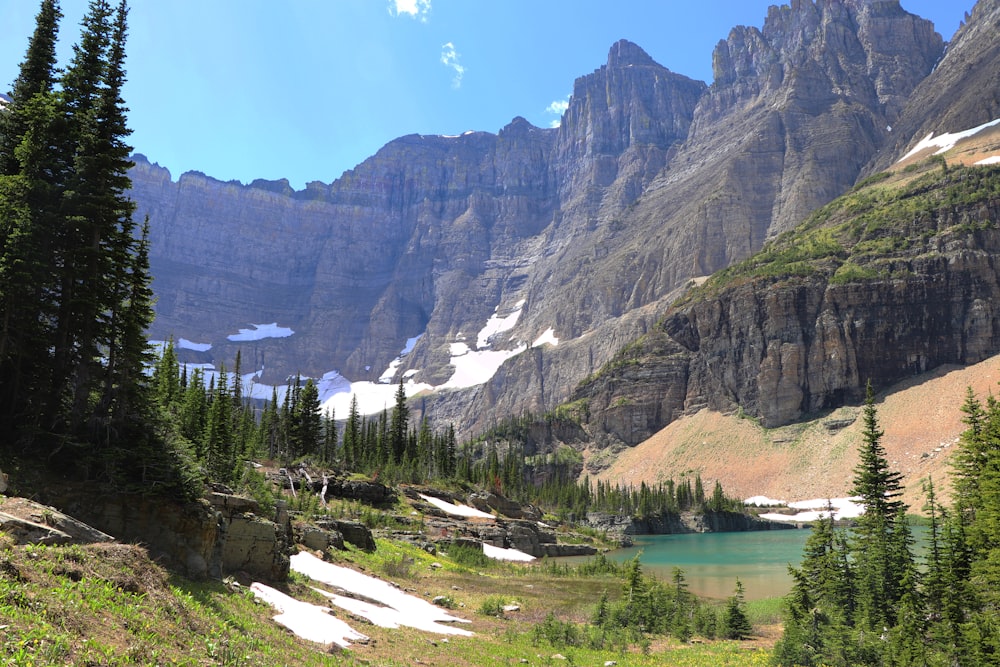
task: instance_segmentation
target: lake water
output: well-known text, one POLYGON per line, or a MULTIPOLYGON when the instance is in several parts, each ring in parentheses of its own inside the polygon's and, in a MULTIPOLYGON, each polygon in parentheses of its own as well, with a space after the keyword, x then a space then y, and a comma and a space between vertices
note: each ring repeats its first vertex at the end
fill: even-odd
MULTIPOLYGON (((788 572, 788 565, 798 567, 801 563, 804 545, 812 530, 798 529, 721 533, 702 533, 667 535, 645 535, 633 536, 635 546, 610 552, 608 556, 622 563, 638 553, 644 571, 669 581, 676 566, 682 570, 690 591, 700 596, 725 599, 734 593, 737 577, 742 582, 747 600, 784 596, 791 590, 792 579, 788 572)), ((927 528, 915 525, 911 530, 916 543, 914 551, 919 565, 922 561, 927 528)))
POLYGON ((679 567, 683 572, 690 591, 703 597, 726 598, 734 593, 737 577, 742 582, 747 600, 783 596, 790 591, 793 582, 787 570, 790 564, 797 567, 801 562, 804 544, 811 532, 808 528, 786 530, 634 536, 634 546, 607 554, 617 561, 624 562, 638 553, 644 571, 669 581, 674 567, 679 567))

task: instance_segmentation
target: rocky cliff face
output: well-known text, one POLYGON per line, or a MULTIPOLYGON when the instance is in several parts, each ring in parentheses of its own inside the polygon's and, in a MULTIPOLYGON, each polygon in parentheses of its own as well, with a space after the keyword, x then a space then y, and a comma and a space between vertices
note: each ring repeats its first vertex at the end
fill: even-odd
POLYGON ((893 125, 893 131, 889 142, 866 169, 864 173, 873 173, 886 169, 904 154, 918 141, 930 134, 938 135, 975 127, 1000 117, 1000 42, 994 38, 1000 31, 1000 3, 996 0, 980 0, 948 46, 946 55, 926 78, 917 87, 909 98, 899 119, 893 125))
POLYGON ((500 415, 551 409, 630 341, 650 330, 688 279, 718 270, 757 251, 766 239, 798 223, 808 212, 846 190, 887 139, 909 96, 939 58, 944 44, 928 22, 904 12, 895 0, 798 1, 770 9, 762 29, 736 27, 713 54, 715 81, 710 87, 669 71, 629 41, 613 45, 606 65, 578 80, 560 129, 539 129, 518 117, 497 134, 471 133, 456 137, 403 136, 329 186, 317 182, 296 193, 285 182, 221 183, 197 173, 173 181, 165 171, 140 159, 132 175, 140 215, 149 212, 152 224, 151 262, 158 302, 153 335, 213 344, 207 352, 188 351, 189 359, 231 364, 239 347, 245 368, 264 369, 263 380, 277 383, 296 373, 316 377, 335 368, 351 380, 377 379, 410 338, 422 336, 389 381, 410 370, 412 380, 439 386, 451 376, 452 343, 473 338, 495 311, 504 316, 524 301, 515 327, 492 338, 489 349, 528 348, 505 364, 486 384, 462 391, 439 392, 421 402, 420 410, 455 423, 462 435, 474 432, 500 415), (228 341, 241 328, 272 322, 294 333, 285 338, 228 341), (550 327, 560 344, 527 347, 550 327))
MULTIPOLYGON (((1000 351, 1000 313, 995 306, 1000 296, 997 268, 1000 234, 995 222, 1000 214, 1000 168, 985 167, 953 172, 935 185, 931 174, 903 198, 911 216, 907 227, 869 231, 854 243, 815 252, 811 263, 801 262, 792 269, 751 270, 748 263, 734 267, 690 301, 670 312, 653 332, 623 352, 597 376, 581 386, 573 398, 588 402, 595 439, 635 445, 683 414, 707 407, 726 412, 744 411, 772 428, 848 402, 861 402, 866 380, 879 388, 944 364, 973 364, 1000 351)), ((849 198, 841 201, 845 209, 858 204, 849 198)), ((846 227, 837 227, 831 236, 836 239, 846 227)), ((856 220, 873 211, 862 207, 856 220)), ((813 248, 810 237, 797 242, 813 248)))

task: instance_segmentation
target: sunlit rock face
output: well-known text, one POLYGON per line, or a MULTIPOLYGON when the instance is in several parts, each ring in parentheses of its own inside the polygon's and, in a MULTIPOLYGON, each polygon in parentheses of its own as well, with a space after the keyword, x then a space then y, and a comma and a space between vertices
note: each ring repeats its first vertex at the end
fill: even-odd
POLYGON ((795 225, 806 213, 847 190, 889 137, 888 126, 899 119, 907 98, 940 57, 944 45, 929 23, 904 12, 895 1, 828 0, 771 8, 761 29, 736 27, 714 52, 715 82, 710 86, 671 72, 627 40, 613 44, 606 64, 578 80, 560 128, 539 128, 518 117, 497 133, 469 132, 452 137, 410 135, 394 140, 329 186, 318 182, 294 192, 284 180, 226 184, 194 172, 177 178, 141 157, 132 172, 134 198, 153 229, 151 263, 157 300, 153 339, 182 338, 201 347, 183 350, 189 360, 232 366, 239 349, 243 371, 262 370, 260 382, 278 383, 295 374, 317 377, 334 370, 351 381, 414 382, 437 388, 454 379, 457 344, 472 352, 512 353, 476 387, 433 393, 418 408, 468 434, 506 414, 549 410, 628 342, 653 329, 679 287, 757 251, 766 239, 795 225), (481 342, 478 335, 491 319, 517 312, 515 324, 481 342), (289 335, 238 336, 241 329, 271 325, 289 335), (420 336, 401 359, 407 341, 420 336))

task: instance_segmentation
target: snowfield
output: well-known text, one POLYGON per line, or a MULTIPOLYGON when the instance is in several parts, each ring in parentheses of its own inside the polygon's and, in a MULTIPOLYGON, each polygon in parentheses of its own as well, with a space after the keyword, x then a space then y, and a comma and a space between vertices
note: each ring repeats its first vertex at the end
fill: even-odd
POLYGON ((352 641, 366 641, 368 637, 354 630, 344 621, 332 615, 329 609, 297 600, 263 584, 254 582, 249 588, 255 596, 275 608, 278 613, 274 618, 276 622, 292 631, 296 635, 310 641, 327 645, 335 644, 343 648, 349 647, 352 641))
POLYGON ((486 513, 467 505, 460 505, 430 496, 419 494, 421 499, 449 514, 457 516, 495 520, 495 517, 491 514, 486 513))
POLYGON ((252 329, 239 329, 239 333, 227 336, 227 340, 235 342, 261 340, 267 338, 282 338, 290 336, 295 333, 292 329, 278 326, 277 322, 267 324, 251 324, 252 329))
POLYGON ((937 155, 946 152, 952 148, 961 140, 975 135, 981 131, 995 125, 1000 124, 1000 119, 996 119, 982 125, 959 132, 953 133, 945 133, 934 137, 932 132, 919 142, 905 155, 899 161, 901 162, 926 149, 933 148, 938 149, 932 154, 937 155))
POLYGON ((522 562, 529 562, 536 559, 529 554, 515 549, 496 547, 486 543, 482 544, 484 554, 489 557, 498 560, 522 562))
MULTIPOLYGON (((498 336, 511 330, 517 325, 527 302, 522 298, 503 316, 499 304, 475 337, 475 347, 471 346, 460 332, 450 346, 450 363, 454 371, 445 382, 435 385, 416 381, 420 369, 410 368, 402 374, 404 393, 408 399, 421 393, 470 388, 488 382, 505 362, 529 349, 528 343, 515 340, 510 342, 507 349, 496 349, 498 336)), ((399 373, 406 357, 411 354, 425 334, 421 333, 406 340, 398 355, 374 381, 352 381, 333 369, 319 378, 313 378, 317 385, 322 412, 342 418, 348 415, 352 399, 356 398, 359 414, 370 415, 393 408, 400 378, 399 373)), ((292 329, 273 323, 252 325, 226 337, 231 342, 256 341, 271 338, 287 338, 295 333, 292 329)), ((286 385, 267 385, 257 381, 264 372, 263 368, 243 376, 244 395, 269 401, 274 394, 281 402, 290 388, 286 385)), ((536 337, 530 347, 556 346, 560 343, 553 327, 549 327, 536 337)), ((207 383, 212 379, 218 382, 221 375, 212 364, 185 364, 188 373, 200 367, 207 383)), ((182 337, 176 345, 178 349, 206 352, 212 350, 212 343, 193 342, 182 337)), ((149 341, 162 349, 163 341, 149 341)), ((227 373, 230 383, 233 376, 227 373)))
MULTIPOLYGON (((855 518, 863 514, 863 506, 857 502, 860 498, 854 497, 812 499, 787 503, 787 508, 802 510, 794 514, 768 513, 759 514, 760 518, 774 521, 791 522, 811 522, 829 516, 832 507, 834 519, 855 518)), ((744 504, 762 506, 777 506, 786 505, 785 503, 762 496, 756 496, 746 500, 744 504)))

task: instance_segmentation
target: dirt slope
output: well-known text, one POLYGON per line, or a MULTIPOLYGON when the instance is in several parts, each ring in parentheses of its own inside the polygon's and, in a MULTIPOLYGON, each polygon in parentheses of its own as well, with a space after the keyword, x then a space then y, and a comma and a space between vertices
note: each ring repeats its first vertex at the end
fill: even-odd
MULTIPOLYGON (((700 473, 708 490, 718 478, 728 495, 743 498, 759 494, 788 501, 849 495, 861 429, 861 406, 851 406, 818 416, 815 420, 765 430, 750 419, 706 410, 674 422, 643 443, 620 454, 614 464, 595 477, 625 483, 651 482, 700 473)), ((922 507, 921 481, 931 475, 941 498, 947 497, 949 458, 964 427, 960 408, 968 386, 982 399, 995 390, 1000 377, 1000 355, 970 367, 943 367, 898 384, 877 397, 878 417, 890 466, 904 474, 905 498, 914 512, 922 507)))

